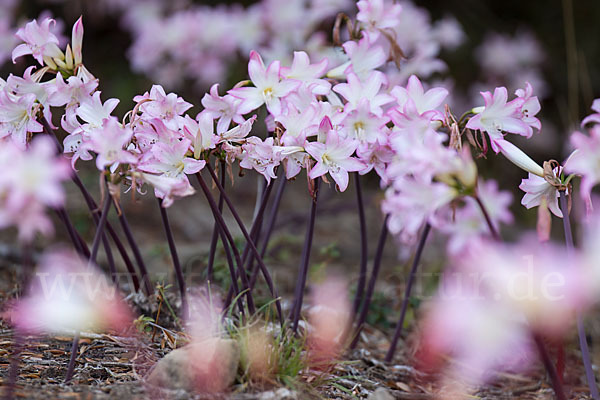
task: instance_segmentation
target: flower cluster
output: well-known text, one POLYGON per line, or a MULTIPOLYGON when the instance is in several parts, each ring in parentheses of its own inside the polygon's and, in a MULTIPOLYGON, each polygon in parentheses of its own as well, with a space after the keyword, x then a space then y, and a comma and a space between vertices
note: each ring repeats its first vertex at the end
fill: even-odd
POLYGON ((31 242, 37 232, 48 235, 54 231, 52 223, 46 214, 46 207, 57 208, 63 207, 65 202, 65 194, 61 183, 70 177, 71 171, 66 160, 56 154, 56 147, 53 141, 47 137, 39 137, 34 140, 25 152, 12 142, 4 142, 0 147, 0 167, 3 172, 0 178, 0 229, 15 225, 18 229, 20 241, 31 242))
POLYGON ((596 247, 593 243, 598 240, 597 218, 587 233, 582 252, 569 255, 564 247, 551 243, 540 244, 535 238, 525 238, 514 245, 485 242, 470 243, 461 257, 456 259, 452 267, 444 276, 436 297, 430 304, 423 323, 423 339, 421 343, 421 361, 430 367, 440 368, 440 356, 452 355, 457 362, 444 367, 451 377, 469 385, 478 385, 492 378, 494 371, 524 371, 534 359, 532 333, 552 338, 562 338, 573 324, 575 312, 584 312, 597 302, 599 285, 596 247))

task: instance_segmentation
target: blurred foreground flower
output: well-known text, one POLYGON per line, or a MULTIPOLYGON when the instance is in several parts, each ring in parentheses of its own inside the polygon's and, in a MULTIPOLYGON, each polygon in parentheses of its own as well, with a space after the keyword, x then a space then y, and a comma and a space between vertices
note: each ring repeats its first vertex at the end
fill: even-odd
MULTIPOLYGON (((469 386, 482 384, 493 378, 498 371, 522 371, 530 366, 534 358, 532 352, 534 334, 550 338, 563 338, 575 323, 575 314, 589 309, 598 298, 598 278, 597 267, 587 261, 594 255, 580 254, 568 255, 564 247, 548 243, 540 244, 532 238, 527 238, 516 244, 506 244, 481 242, 470 246, 443 279, 436 297, 429 306, 423 327, 423 335, 420 345, 420 360, 425 368, 437 370, 444 359, 450 357, 454 360, 446 367, 447 377, 469 386)), ((584 253, 592 253, 589 246, 584 253)))
POLYGON ((133 319, 131 312, 107 277, 93 266, 91 266, 77 254, 69 250, 58 249, 44 253, 25 296, 7 314, 19 330, 34 333, 56 333, 86 331, 122 331, 128 328, 133 319))
POLYGON ((309 362, 314 368, 326 368, 340 356, 344 349, 351 317, 351 306, 348 296, 348 289, 345 280, 335 277, 328 277, 325 281, 313 287, 312 302, 312 307, 309 312, 308 350, 309 362))
POLYGON ((189 300, 189 315, 191 316, 187 322, 190 338, 190 343, 184 347, 174 350, 157 363, 149 378, 150 383, 174 389, 183 389, 194 392, 203 393, 216 393, 225 391, 233 382, 235 378, 240 357, 238 344, 233 340, 224 338, 224 332, 221 319, 221 308, 220 303, 209 295, 203 294, 189 300))

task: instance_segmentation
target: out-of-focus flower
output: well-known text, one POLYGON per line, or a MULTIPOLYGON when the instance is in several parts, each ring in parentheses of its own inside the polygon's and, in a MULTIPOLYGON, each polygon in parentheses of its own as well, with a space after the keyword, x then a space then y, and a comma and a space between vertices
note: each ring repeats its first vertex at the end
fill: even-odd
POLYGON ((571 156, 565 165, 565 169, 570 173, 581 174, 581 197, 586 200, 590 197, 593 187, 600 182, 600 125, 595 125, 589 131, 589 136, 579 132, 573 132, 571 135, 571 145, 575 148, 575 152, 571 156))
POLYGON ((44 137, 35 138, 27 150, 22 150, 11 143, 4 143, 0 148, 0 168, 4 171, 0 178, 0 227, 15 225, 19 228, 19 239, 30 242, 38 231, 46 234, 53 233, 52 225, 45 213, 45 207, 59 207, 64 204, 65 196, 61 183, 70 177, 71 171, 65 159, 56 156, 56 147, 50 138, 44 137))
POLYGON ((351 308, 348 296, 348 289, 345 281, 337 277, 328 277, 325 281, 313 287, 311 299, 311 308, 309 312, 308 352, 309 362, 315 367, 326 368, 340 356, 344 348, 350 322, 351 308))
POLYGON ((42 125, 36 120, 36 95, 31 93, 18 96, 12 93, 7 86, 0 88, 0 139, 7 137, 16 145, 23 149, 25 148, 27 141, 27 132, 41 132, 43 129, 42 125))
POLYGON ((123 331, 131 325, 132 315, 129 309, 107 277, 72 251, 64 250, 54 250, 45 253, 40 262, 25 297, 18 301, 15 307, 8 312, 13 322, 22 331, 34 333, 62 333, 71 331, 123 331))
POLYGON ((357 20, 378 29, 394 28, 399 22, 399 16, 402 10, 402 6, 400 4, 387 2, 387 3, 383 0, 360 0, 357 4, 359 11, 357 15, 357 20))

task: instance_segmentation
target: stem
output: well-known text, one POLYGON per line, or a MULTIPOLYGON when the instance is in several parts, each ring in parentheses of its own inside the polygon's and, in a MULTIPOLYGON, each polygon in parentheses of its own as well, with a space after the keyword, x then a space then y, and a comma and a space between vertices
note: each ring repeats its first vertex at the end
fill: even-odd
MULTIPOLYGON (((266 232, 264 238, 262 247, 260 253, 261 257, 264 258, 269 242, 271 236, 274 229, 275 224, 277 217, 279 208, 285 187, 287 182, 283 174, 278 185, 278 188, 271 209, 268 220, 266 232)), ((250 287, 254 288, 258 275, 258 269, 253 271, 250 283, 250 287)))
POLYGON ((485 206, 481 200, 479 196, 475 195, 474 198, 476 201, 484 217, 489 228, 491 234, 494 239, 494 240, 501 241, 501 238, 491 219, 487 210, 485 206))
POLYGON ((64 382, 66 384, 70 383, 74 371, 75 363, 78 351, 79 340, 80 336, 80 332, 77 331, 73 340, 72 345, 70 358, 64 382))
POLYGON ((302 252, 301 260, 296 288, 295 287, 294 305, 291 316, 292 320, 292 331, 296 333, 300 317, 303 300, 304 290, 305 289, 308 272, 308 268, 314 233, 314 228, 316 216, 317 204, 320 182, 320 178, 315 178, 315 185, 314 198, 312 199, 311 206, 306 233, 305 240, 302 252))
MULTIPOLYGON (((249 284, 247 275, 243 268, 243 265, 238 251, 233 238, 224 220, 222 215, 218 210, 218 208, 210 191, 200 172, 196 173, 197 179, 213 213, 213 216, 220 226, 222 241, 224 244, 226 239, 229 243, 232 251, 236 260, 238 267, 238 272, 242 281, 242 286, 244 290, 247 290, 246 295, 248 303, 248 309, 251 314, 254 314, 255 310, 254 303, 249 284)), ((227 203, 228 199, 223 187, 219 185, 222 195, 227 203)))
POLYGON ((361 255, 359 275, 353 307, 353 314, 355 315, 358 313, 360 306, 363 301, 363 298, 366 282, 368 255, 368 250, 366 226, 366 220, 360 180, 360 176, 357 171, 354 175, 356 188, 358 213, 359 213, 360 234, 361 240, 361 255))
POLYGON ((183 312, 182 314, 187 316, 188 309, 187 305, 186 290, 185 282, 175 244, 166 209, 163 206, 162 199, 157 198, 163 225, 167 238, 169 248, 171 255, 182 302, 182 308, 183 312))
POLYGON ((567 398, 564 392, 564 389, 560 379, 552 362, 545 346, 540 336, 534 333, 533 338, 535 343, 538 350, 538 352, 550 378, 553 389, 558 400, 566 400, 567 398))
POLYGON ((13 350, 11 356, 6 388, 4 396, 4 400, 11 400, 15 398, 14 393, 19 374, 19 370, 20 354, 22 353, 25 346, 25 343, 23 335, 16 327, 13 332, 14 337, 13 344, 13 350))
MULTIPOLYGON (((218 238, 218 230, 219 232, 218 224, 215 219, 211 241, 210 247, 208 264, 207 269, 207 280, 212 281, 213 277, 214 269, 214 263, 218 238)), ((225 166, 225 162, 221 160, 221 185, 225 188, 225 181, 226 175, 225 166)), ((222 213, 224 199, 222 194, 220 194, 218 202, 218 209, 219 213, 222 213)))
POLYGON ((71 240, 76 251, 84 257, 88 259, 90 255, 90 251, 85 244, 80 238, 70 220, 66 211, 63 207, 60 207, 55 210, 58 216, 66 227, 69 236, 71 240))
MULTIPOLYGON (((583 318, 579 312, 577 314, 577 327, 579 342, 586 374, 586 378, 591 395, 594 400, 599 400, 600 396, 596 382, 594 372, 592 366, 591 358, 586 336, 583 318)), ((567 251, 571 256, 574 248, 572 231, 570 221, 567 198, 565 191, 560 191, 560 207, 563 214, 563 224, 567 251)))
POLYGON ((410 296, 416 275, 417 270, 427 238, 431 229, 431 224, 426 223, 421 235, 413 261, 405 290, 400 316, 391 345, 386 355, 385 361, 390 363, 393 358, 402 330, 410 296))
MULTIPOLYGON (((273 186, 271 181, 265 188, 262 194, 260 203, 251 228, 250 233, 251 238, 254 243, 258 243, 259 238, 263 223, 264 216, 264 212, 270 196, 273 186)), ((247 242, 242 257, 242 261, 245 267, 245 271, 251 271, 251 276, 255 275, 254 271, 256 270, 253 263, 254 259, 252 257, 249 261, 248 259, 250 247, 247 242)), ((261 252, 261 258, 263 257, 261 252)), ((250 287, 254 287, 251 284, 250 287)))
POLYGON ((351 350, 355 348, 359 340, 361 331, 365 322, 374 291, 376 282, 380 269, 383 252, 388 233, 387 226, 389 215, 386 215, 383 222, 380 234, 373 265, 373 269, 368 284, 367 289, 358 320, 355 336, 350 346, 351 350))
POLYGON ((93 242, 89 260, 90 264, 96 262, 97 255, 103 231, 107 221, 108 212, 109 212, 112 200, 111 196, 107 192, 104 201, 102 212, 97 224, 97 227, 93 242))
MULTIPOLYGON (((76 171, 73 171, 71 178, 82 194, 95 223, 98 224, 98 217, 96 213, 98 206, 83 184, 76 171)), ((109 222, 107 222, 106 227, 111 238, 115 244, 130 274, 134 269, 130 259, 123 245, 118 236, 109 222)), ((43 126, 44 132, 51 137, 54 141, 58 151, 61 155, 63 152, 63 147, 46 119, 43 116, 39 121, 43 126)), ((112 259, 112 254, 108 255, 110 251, 110 247, 105 245, 105 249, 107 252, 107 258, 112 259)), ((84 248, 86 247, 84 241, 77 235, 84 248)), ((137 276, 133 281, 134 285, 137 280, 137 276)))
MULTIPOLYGON (((220 184, 211 166, 207 163, 207 168, 218 189, 223 195, 225 202, 230 210, 248 244, 258 263, 272 296, 273 296, 281 323, 283 322, 281 311, 281 306, 278 295, 269 272, 264 263, 254 243, 250 237, 240 217, 236 211, 231 201, 220 184)), ((197 174, 197 175, 201 180, 201 175, 197 174)), ((210 196, 210 192, 208 191, 208 195, 210 196)))
MULTIPOLYGON (((121 207, 121 212, 119 216, 119 220, 124 233, 129 244, 132 250, 140 271, 140 272, 144 286, 144 290, 148 296, 152 294, 153 290, 146 267, 142 257, 141 252, 135 241, 134 237, 132 233, 124 212, 121 207)), ((138 280, 138 290, 139 288, 139 283, 137 275, 135 271, 130 271, 133 277, 135 278, 134 283, 138 280)))

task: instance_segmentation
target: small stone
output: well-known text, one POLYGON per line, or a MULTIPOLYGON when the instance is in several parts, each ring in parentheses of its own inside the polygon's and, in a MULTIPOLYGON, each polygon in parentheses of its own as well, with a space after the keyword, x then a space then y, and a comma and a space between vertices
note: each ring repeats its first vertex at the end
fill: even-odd
POLYGON ((190 392, 207 393, 216 393, 224 391, 234 382, 239 364, 240 354, 238 343, 232 339, 211 338, 200 342, 191 344, 174 350, 158 361, 150 375, 149 380, 152 384, 171 389, 183 389, 190 392))
POLYGON ((286 388, 281 388, 274 391, 270 391, 261 393, 258 399, 261 400, 297 400, 298 398, 297 393, 286 388))
POLYGON ((377 388, 374 392, 369 395, 368 400, 394 400, 394 398, 389 392, 389 391, 384 388, 380 387, 381 388, 377 388))

